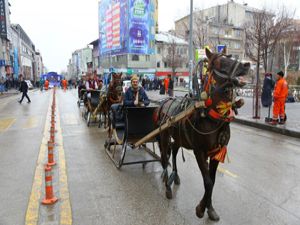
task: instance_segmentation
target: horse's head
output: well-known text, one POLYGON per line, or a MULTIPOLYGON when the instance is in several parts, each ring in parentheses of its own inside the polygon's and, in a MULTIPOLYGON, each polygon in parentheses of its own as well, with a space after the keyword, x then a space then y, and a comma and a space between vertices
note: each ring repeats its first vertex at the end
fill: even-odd
POLYGON ((212 53, 206 48, 206 55, 209 61, 208 66, 208 70, 211 74, 214 81, 214 90, 219 97, 224 100, 231 101, 232 99, 233 87, 241 87, 246 83, 240 82, 240 78, 248 73, 250 67, 250 63, 241 63, 236 60, 232 59, 230 55, 225 55, 224 53, 218 54, 212 53))
POLYGON ((207 48, 206 50, 206 54, 209 60, 209 71, 212 72, 214 80, 216 81, 216 85, 220 87, 224 87, 225 88, 229 86, 236 87, 242 86, 244 84, 239 81, 239 77, 241 77, 247 74, 249 70, 250 66, 250 63, 243 63, 236 61, 238 60, 231 59, 231 55, 225 55, 224 53, 218 54, 211 53, 207 48))
POLYGON ((116 74, 118 73, 113 73, 112 76, 112 80, 111 85, 114 90, 119 93, 123 92, 122 91, 122 73, 116 74))

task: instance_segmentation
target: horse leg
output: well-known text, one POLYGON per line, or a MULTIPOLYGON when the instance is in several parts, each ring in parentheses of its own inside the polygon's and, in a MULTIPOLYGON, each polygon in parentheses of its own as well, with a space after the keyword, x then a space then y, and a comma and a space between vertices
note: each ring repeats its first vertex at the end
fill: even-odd
MULTIPOLYGON (((218 167, 219 161, 215 160, 210 160, 209 165, 209 171, 210 177, 212 181, 212 192, 215 182, 216 172, 218 167)), ((212 205, 212 203, 210 199, 210 203, 211 204, 207 205, 207 212, 210 219, 214 221, 218 221, 220 219, 218 215, 214 209, 212 205)))
POLYGON ((172 191, 170 185, 168 185, 168 163, 170 155, 169 138, 170 138, 167 132, 162 132, 158 138, 158 140, 161 156, 161 161, 163 169, 162 178, 163 178, 163 182, 165 182, 166 192, 166 196, 168 199, 172 199, 172 191))
POLYGON ((180 184, 180 180, 177 169, 177 163, 176 161, 177 155, 179 148, 177 145, 173 144, 172 145, 172 166, 173 170, 169 178, 168 182, 169 186, 171 186, 174 180, 174 182, 177 186, 178 185, 180 184))
POLYGON ((206 162, 207 156, 206 158, 206 153, 200 150, 196 151, 194 149, 194 153, 198 164, 198 166, 202 174, 204 184, 205 192, 203 197, 199 204, 197 205, 196 210, 196 215, 200 218, 201 218, 205 215, 204 214, 206 208, 211 205, 211 199, 213 184, 213 182, 210 176, 208 165, 207 160, 206 162))

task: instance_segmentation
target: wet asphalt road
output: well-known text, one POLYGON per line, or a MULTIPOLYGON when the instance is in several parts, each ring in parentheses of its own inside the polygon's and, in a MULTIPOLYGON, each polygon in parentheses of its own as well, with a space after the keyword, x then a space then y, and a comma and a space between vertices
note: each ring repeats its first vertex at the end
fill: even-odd
MULTIPOLYGON (((202 178, 194 157, 191 152, 185 151, 186 163, 182 162, 181 152, 178 156, 178 168, 182 185, 173 187, 173 199, 168 201, 165 197, 165 190, 160 177, 162 170, 159 163, 148 163, 144 170, 141 165, 124 166, 121 170, 116 169, 106 154, 103 145, 107 135, 105 130, 96 126, 87 127, 80 110, 76 104, 77 97, 76 90, 72 90, 65 92, 59 90, 57 94, 57 102, 60 116, 67 170, 73 224, 84 225, 112 225, 117 224, 128 225, 189 224, 250 225, 300 225, 300 141, 296 139, 236 124, 232 125, 232 136, 229 146, 229 161, 219 167, 213 197, 214 207, 221 218, 219 222, 211 222, 206 215, 203 219, 198 219, 195 214, 195 208, 203 194, 202 178)), ((0 225, 16 225, 23 224, 31 190, 35 168, 50 98, 50 93, 37 91, 29 94, 33 101, 29 106, 26 102, 21 105, 16 101, 17 96, 0 99, 0 194, 0 225), (11 126, 3 128, 6 122, 11 120, 11 126)), ((41 219, 39 224, 58 224, 57 219, 50 222, 41 219)))

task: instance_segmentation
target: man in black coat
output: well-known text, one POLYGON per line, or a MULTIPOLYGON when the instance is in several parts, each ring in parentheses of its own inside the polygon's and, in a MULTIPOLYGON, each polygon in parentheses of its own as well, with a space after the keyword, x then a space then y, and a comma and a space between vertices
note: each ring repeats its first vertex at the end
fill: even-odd
POLYGON ((263 85, 262 94, 261 98, 262 104, 265 107, 270 107, 268 106, 272 105, 272 92, 274 88, 275 84, 275 82, 272 78, 272 74, 270 73, 266 73, 263 85))
POLYGON ((26 97, 28 101, 27 103, 30 103, 31 101, 27 94, 28 90, 28 86, 26 82, 22 76, 20 78, 21 80, 20 89, 19 89, 21 93, 22 91, 22 97, 20 101, 17 101, 21 104, 24 98, 25 97, 26 97))

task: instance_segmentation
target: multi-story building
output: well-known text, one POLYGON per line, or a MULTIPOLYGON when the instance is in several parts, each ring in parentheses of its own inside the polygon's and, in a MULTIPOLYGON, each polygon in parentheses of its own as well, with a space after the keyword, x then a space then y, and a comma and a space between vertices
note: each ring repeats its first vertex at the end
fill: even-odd
POLYGON ((88 47, 80 49, 74 51, 72 54, 72 58, 69 63, 70 65, 68 71, 70 71, 71 75, 71 77, 76 78, 80 78, 82 74, 91 73, 93 69, 92 67, 89 67, 89 65, 92 65, 92 60, 93 62, 92 55, 92 49, 88 47))
MULTIPOLYGON (((193 40, 197 48, 203 48, 208 46, 216 52, 219 46, 226 45, 228 54, 232 54, 234 58, 241 59, 245 59, 244 42, 245 44, 244 24, 250 20, 251 20, 253 13, 258 10, 250 7, 246 4, 239 4, 232 0, 227 3, 222 5, 218 5, 210 8, 195 11, 193 15, 193 40)), ((177 34, 187 39, 189 34, 189 15, 175 21, 175 30, 177 34)))
POLYGON ((188 62, 188 42, 169 33, 163 32, 156 34, 156 55, 155 53, 156 59, 156 76, 160 77, 164 76, 171 75, 182 78, 184 77, 188 77, 189 73, 188 62))
MULTIPOLYGON (((27 79, 35 81, 39 80, 38 76, 35 70, 34 71, 35 64, 34 66, 36 50, 35 52, 35 46, 29 37, 23 29, 19 24, 13 24, 11 25, 12 35, 12 47, 14 50, 14 58, 15 56, 14 62, 16 62, 16 58, 18 58, 18 69, 13 73, 18 74, 23 74, 26 80, 27 79)), ((13 66, 16 67, 16 65, 13 66)))
POLYGON ((4 77, 8 75, 12 74, 12 59, 10 49, 11 45, 10 40, 11 39, 10 32, 10 20, 9 15, 10 13, 8 0, 0 0, 0 76, 4 77))

